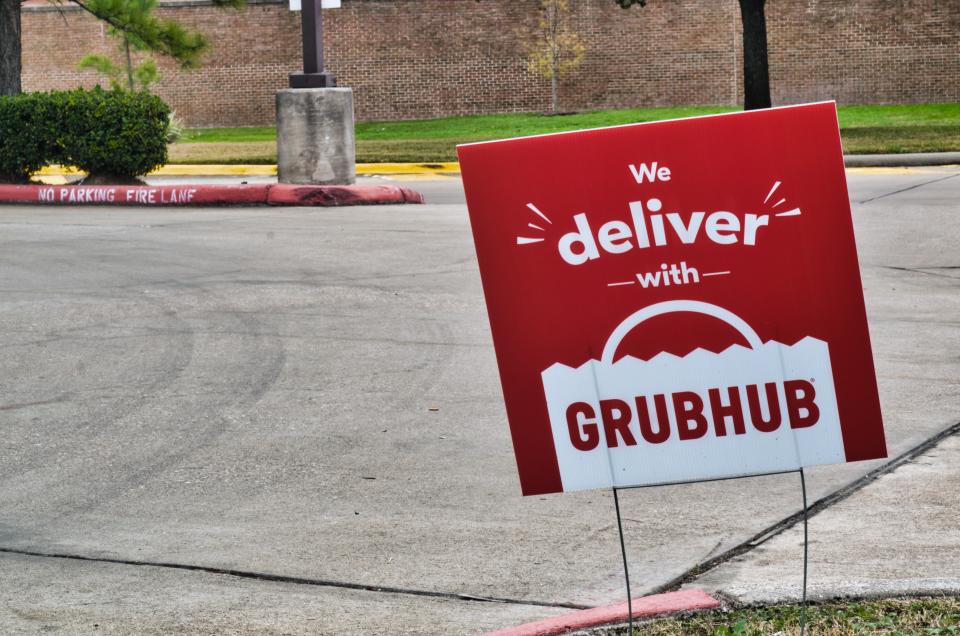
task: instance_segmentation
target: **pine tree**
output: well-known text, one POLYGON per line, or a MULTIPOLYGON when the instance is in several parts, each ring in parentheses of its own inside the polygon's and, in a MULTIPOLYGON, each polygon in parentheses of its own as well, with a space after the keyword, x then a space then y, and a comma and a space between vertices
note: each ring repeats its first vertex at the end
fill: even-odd
MULTIPOLYGON (((79 68, 95 70, 109 79, 112 88, 124 88, 129 91, 140 90, 148 90, 149 86, 159 78, 156 62, 151 56, 134 65, 133 52, 149 50, 147 46, 135 35, 110 27, 107 32, 120 40, 119 48, 123 59, 121 64, 117 64, 108 56, 96 54, 85 55, 79 64, 79 68)), ((135 9, 140 13, 151 13, 155 8, 158 0, 124 0, 136 5, 135 9)))
MULTIPOLYGON (((208 45, 206 38, 200 33, 188 30, 173 21, 157 18, 144 3, 127 0, 49 0, 54 4, 74 4, 108 25, 145 49, 174 59, 184 68, 192 68, 199 65, 201 55, 208 45)), ((21 92, 21 59, 22 53, 20 7, 24 0, 0 0, 0 95, 9 95, 21 92)), ((245 0, 213 0, 213 4, 220 7, 241 8, 245 0)))

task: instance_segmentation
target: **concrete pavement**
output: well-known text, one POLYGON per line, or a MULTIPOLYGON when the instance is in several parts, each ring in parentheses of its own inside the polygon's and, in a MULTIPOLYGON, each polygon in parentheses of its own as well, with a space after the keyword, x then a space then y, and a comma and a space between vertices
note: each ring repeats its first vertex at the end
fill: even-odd
MULTIPOLYGON (((813 600, 841 597, 960 594, 960 548, 957 512, 960 504, 960 437, 954 434, 932 449, 841 502, 812 517, 809 523, 809 575, 808 594, 813 600)), ((687 586, 720 593, 744 603, 797 602, 802 588, 802 525, 798 524, 754 549, 691 581, 687 586)))
MULTIPOLYGON (((47 625, 81 633, 93 622, 121 633, 130 624, 167 632, 174 618, 182 631, 259 633, 266 625, 295 633, 475 633, 584 606, 622 601, 621 566, 611 499, 605 491, 521 499, 459 181, 420 182, 428 206, 309 210, 226 209, 164 210, 0 208, 0 549, 60 556, 2 555, 0 631, 32 633, 47 625), (148 563, 235 570, 247 578, 157 566, 148 563), (264 575, 299 577, 300 582, 266 582, 264 575), (391 593, 356 590, 352 586, 391 586, 391 593)), ((958 168, 849 172, 868 308, 891 454, 910 448, 960 420, 960 336, 958 168)), ((653 591, 799 510, 795 475, 631 491, 622 495, 635 591, 653 591)), ((810 470, 811 498, 828 495, 883 462, 871 462, 810 470)))
MULTIPOLYGON (((524 620, 531 610, 526 606, 360 591, 244 579, 208 573, 6 554, 0 553, 0 631, 7 636, 15 636, 51 632, 61 634, 167 635, 172 634, 219 635, 223 634, 290 635, 394 634, 405 635, 462 633, 466 629, 481 631, 524 620)), ((540 611, 546 615, 570 611, 546 608, 540 611)))

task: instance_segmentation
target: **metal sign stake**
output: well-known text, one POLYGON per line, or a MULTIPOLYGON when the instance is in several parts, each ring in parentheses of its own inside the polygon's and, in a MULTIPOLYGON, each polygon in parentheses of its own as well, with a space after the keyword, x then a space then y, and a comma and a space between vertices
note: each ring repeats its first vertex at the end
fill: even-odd
POLYGON ((803 575, 802 594, 800 618, 800 636, 804 636, 806 624, 807 596, 808 566, 808 510, 804 471, 802 467, 799 470, 801 483, 803 502, 803 531, 804 537, 803 546, 803 575))
POLYGON ((623 562, 626 585, 628 613, 629 636, 633 636, 632 594, 631 593, 629 571, 621 517, 617 487, 612 488, 614 499, 617 521, 620 544, 623 562))
MULTIPOLYGON (((621 488, 612 487, 622 559, 626 584, 628 615, 628 636, 633 636, 633 622, 632 599, 629 570, 618 493, 619 489, 634 489, 661 486, 706 483, 717 481, 724 481, 744 478, 742 477, 726 477, 714 479, 675 482, 652 485, 629 486, 621 488)), ((800 636, 805 636, 807 603, 808 569, 808 505, 804 471, 802 467, 798 470, 782 471, 749 476, 754 477, 775 475, 796 472, 800 475, 803 506, 803 564, 802 593, 800 611, 800 636)))

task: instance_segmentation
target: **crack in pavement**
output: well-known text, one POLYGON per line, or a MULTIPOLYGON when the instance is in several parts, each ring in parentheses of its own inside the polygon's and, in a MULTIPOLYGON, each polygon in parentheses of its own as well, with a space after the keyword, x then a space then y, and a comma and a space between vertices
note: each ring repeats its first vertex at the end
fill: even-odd
POLYGON ((75 395, 72 393, 66 393, 58 397, 46 400, 18 403, 4 404, 0 404, 0 411, 5 411, 16 410, 36 406, 41 406, 65 402, 72 400, 75 395))
POLYGON ((861 205, 869 203, 873 201, 918 188, 934 183, 960 176, 960 173, 956 173, 946 176, 910 186, 884 194, 880 195, 864 200, 856 202, 861 205))
MULTIPOLYGON (((816 501, 807 508, 808 519, 855 494, 881 477, 912 461, 936 446, 944 440, 960 432, 960 422, 957 422, 841 488, 816 501)), ((803 520, 803 511, 801 510, 760 531, 747 540, 711 559, 704 561, 664 584, 655 587, 646 594, 654 594, 676 590, 710 570, 732 559, 749 552, 774 537, 784 532, 803 520)))
MULTIPOLYGON (((590 609, 595 606, 565 602, 554 602, 482 596, 461 593, 443 592, 282 575, 198 565, 86 556, 75 554, 34 551, 0 547, 0 554, 8 554, 132 566, 161 568, 224 575, 254 580, 372 592, 415 596, 464 601, 560 608, 579 610, 590 609)), ((809 505, 807 509, 808 519, 855 494, 881 477, 914 460, 946 439, 960 432, 960 422, 957 422, 841 488, 809 505)), ((804 514, 801 510, 765 528, 745 541, 713 558, 703 561, 672 580, 648 590, 646 594, 656 594, 676 590, 708 571, 734 558, 747 553, 802 521, 804 514)))
POLYGON ((928 269, 956 269, 952 267, 911 268, 899 266, 882 265, 881 268, 893 270, 920 274, 957 280, 958 277, 950 275, 938 273, 924 270, 928 269))
POLYGON ((352 590, 477 602, 559 608, 580 610, 593 608, 593 606, 566 602, 552 602, 495 597, 488 597, 476 595, 354 583, 340 581, 281 575, 216 567, 166 562, 160 562, 89 556, 65 553, 43 552, 0 547, 0 554, 6 554, 132 566, 160 568, 223 575, 253 580, 352 590))
MULTIPOLYGON (((301 577, 189 564, 87 556, 77 554, 46 552, 0 547, 0 554, 7 554, 121 565, 161 568, 222 575, 254 580, 372 592, 464 601, 584 610, 595 606, 566 602, 555 602, 483 596, 449 592, 444 592, 301 577)), ((960 422, 957 422, 837 490, 816 501, 807 508, 808 519, 855 494, 881 477, 914 460, 946 439, 960 432, 960 422)), ((710 570, 732 559, 749 552, 802 521, 804 512, 801 510, 761 530, 745 541, 715 557, 703 561, 671 580, 647 591, 646 594, 657 594, 676 590, 710 570)), ((719 543, 707 555, 719 547, 719 543)))

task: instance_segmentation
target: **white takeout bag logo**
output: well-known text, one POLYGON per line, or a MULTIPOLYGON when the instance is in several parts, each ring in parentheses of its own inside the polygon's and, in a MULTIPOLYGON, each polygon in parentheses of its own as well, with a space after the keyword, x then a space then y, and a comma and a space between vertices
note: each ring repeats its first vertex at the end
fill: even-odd
POLYGON ((557 363, 541 372, 545 395, 564 490, 663 483, 793 470, 807 465, 841 462, 845 459, 828 345, 809 336, 790 346, 772 340, 764 343, 747 323, 727 309, 700 301, 676 300, 649 305, 626 318, 611 334, 599 360, 590 360, 576 369, 557 363), (649 318, 675 312, 694 312, 722 320, 736 329, 746 340, 750 348, 734 345, 717 354, 699 348, 682 357, 661 353, 646 361, 628 356, 614 362, 619 344, 630 331, 649 318))

